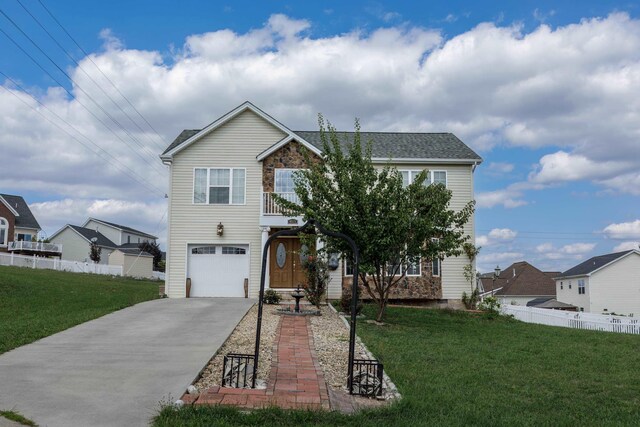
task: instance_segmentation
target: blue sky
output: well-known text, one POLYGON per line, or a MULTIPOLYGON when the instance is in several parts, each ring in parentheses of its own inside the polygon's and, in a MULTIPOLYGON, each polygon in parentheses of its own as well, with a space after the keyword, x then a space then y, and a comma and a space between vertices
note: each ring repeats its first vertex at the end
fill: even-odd
POLYGON ((476 172, 476 233, 482 249, 478 267, 483 271, 524 259, 545 270, 564 270, 589 256, 632 247, 640 241, 640 106, 636 95, 640 89, 640 27, 638 3, 613 1, 573 2, 349 2, 221 2, 183 1, 93 2, 40 0, 154 127, 153 131, 140 121, 136 127, 86 78, 85 70, 133 116, 138 118, 36 0, 19 0, 81 65, 79 70, 15 0, 6 0, 0 9, 78 84, 74 85, 2 15, 0 27, 52 74, 57 83, 5 37, 0 33, 0 70, 15 82, 0 75, 0 82, 8 90, 0 90, 0 150, 13 159, 12 166, 0 169, 0 192, 25 195, 48 235, 66 222, 79 223, 88 215, 119 221, 164 236, 167 176, 153 156, 184 128, 199 128, 248 98, 292 128, 315 129, 315 116, 319 111, 340 127, 349 129, 358 116, 365 130, 452 131, 486 159, 476 172), (127 127, 127 131, 108 132, 95 117, 106 118, 89 96, 127 127), (51 122, 58 124, 93 148, 85 148, 51 122), (118 161, 106 161, 94 152, 112 154, 118 161), (37 111, 31 95, 48 108, 37 111))

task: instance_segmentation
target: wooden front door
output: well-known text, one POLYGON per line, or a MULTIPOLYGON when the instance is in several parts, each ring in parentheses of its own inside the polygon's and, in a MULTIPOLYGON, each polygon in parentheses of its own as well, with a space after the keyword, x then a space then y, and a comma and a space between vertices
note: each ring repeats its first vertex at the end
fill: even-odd
POLYGON ((301 244, 299 238, 278 238, 271 243, 270 250, 270 288, 294 288, 299 284, 304 287, 306 281, 303 269, 300 260, 300 256, 301 244))

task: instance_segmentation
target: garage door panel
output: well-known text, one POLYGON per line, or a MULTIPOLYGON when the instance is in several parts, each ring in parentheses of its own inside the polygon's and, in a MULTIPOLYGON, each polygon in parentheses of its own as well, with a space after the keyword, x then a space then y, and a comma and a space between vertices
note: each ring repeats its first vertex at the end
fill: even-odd
POLYGON ((249 277, 249 254, 248 245, 189 245, 188 258, 188 276, 191 280, 191 296, 196 297, 244 297, 244 279, 249 277))

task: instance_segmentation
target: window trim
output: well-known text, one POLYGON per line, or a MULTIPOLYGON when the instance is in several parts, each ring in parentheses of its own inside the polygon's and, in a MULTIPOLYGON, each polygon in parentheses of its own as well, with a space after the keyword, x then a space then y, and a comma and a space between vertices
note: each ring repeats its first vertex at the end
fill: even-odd
POLYGON ((1 228, 5 230, 4 237, 4 241, 0 241, 0 247, 7 247, 9 242, 9 231, 10 225, 9 221, 5 218, 0 216, 0 220, 4 220, 5 224, 6 225, 0 225, 0 229, 1 228))
MULTIPOLYGON (((416 274, 410 274, 407 272, 405 276, 408 277, 421 277, 422 275, 422 257, 419 256, 417 257, 418 259, 417 263, 418 267, 418 273, 416 274)), ((404 267, 407 269, 408 271, 408 267, 404 267)))
POLYGON ((431 261, 431 273, 432 277, 441 277, 442 264, 440 259, 438 258, 436 258, 431 261), (438 270, 438 274, 435 274, 433 273, 434 269, 433 267, 436 263, 438 267, 437 270, 438 270))
POLYGON ((305 169, 303 168, 274 168, 273 179, 273 193, 279 194, 280 193, 295 193, 295 191, 291 192, 281 192, 277 191, 277 187, 276 182, 277 184, 277 179, 278 171, 293 171, 294 173, 305 169))
MULTIPOLYGON (((192 175, 192 205, 197 206, 243 206, 247 204, 247 168, 243 167, 212 166, 210 167, 194 167, 192 175), (213 169, 224 169, 229 170, 229 203, 224 204, 222 203, 210 203, 210 171, 213 169), (244 185, 243 189, 244 193, 244 203, 233 203, 233 176, 235 170, 244 170, 244 185), (206 179, 205 202, 201 203, 197 203, 195 199, 196 173, 197 170, 206 170, 207 172, 206 179)), ((222 186, 213 186, 217 188, 222 186)))
POLYGON ((585 279, 578 279, 578 294, 581 295, 585 295, 586 293, 586 284, 585 279))
POLYGON ((436 170, 435 169, 430 171, 431 184, 434 184, 434 176, 436 172, 443 172, 445 175, 445 183, 444 181, 445 188, 448 188, 448 171, 446 170, 440 170, 442 169, 436 170))
MULTIPOLYGON (((437 172, 441 172, 445 174, 445 182, 444 184, 447 189, 448 187, 448 171, 443 169, 430 169, 427 168, 423 169, 397 169, 399 173, 408 172, 409 174, 409 185, 414 181, 410 178, 414 172, 417 175, 424 170, 428 171, 428 176, 425 182, 429 185, 434 184, 434 174, 437 172)), ((403 187, 404 185, 404 177, 403 179, 403 187)))

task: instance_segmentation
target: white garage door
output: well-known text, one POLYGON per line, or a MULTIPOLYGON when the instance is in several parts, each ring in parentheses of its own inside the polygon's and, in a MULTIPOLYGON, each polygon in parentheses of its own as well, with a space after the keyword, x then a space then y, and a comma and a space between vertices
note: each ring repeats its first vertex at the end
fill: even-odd
POLYGON ((244 279, 249 277, 249 245, 188 245, 188 262, 187 277, 191 279, 191 297, 244 297, 244 279))

